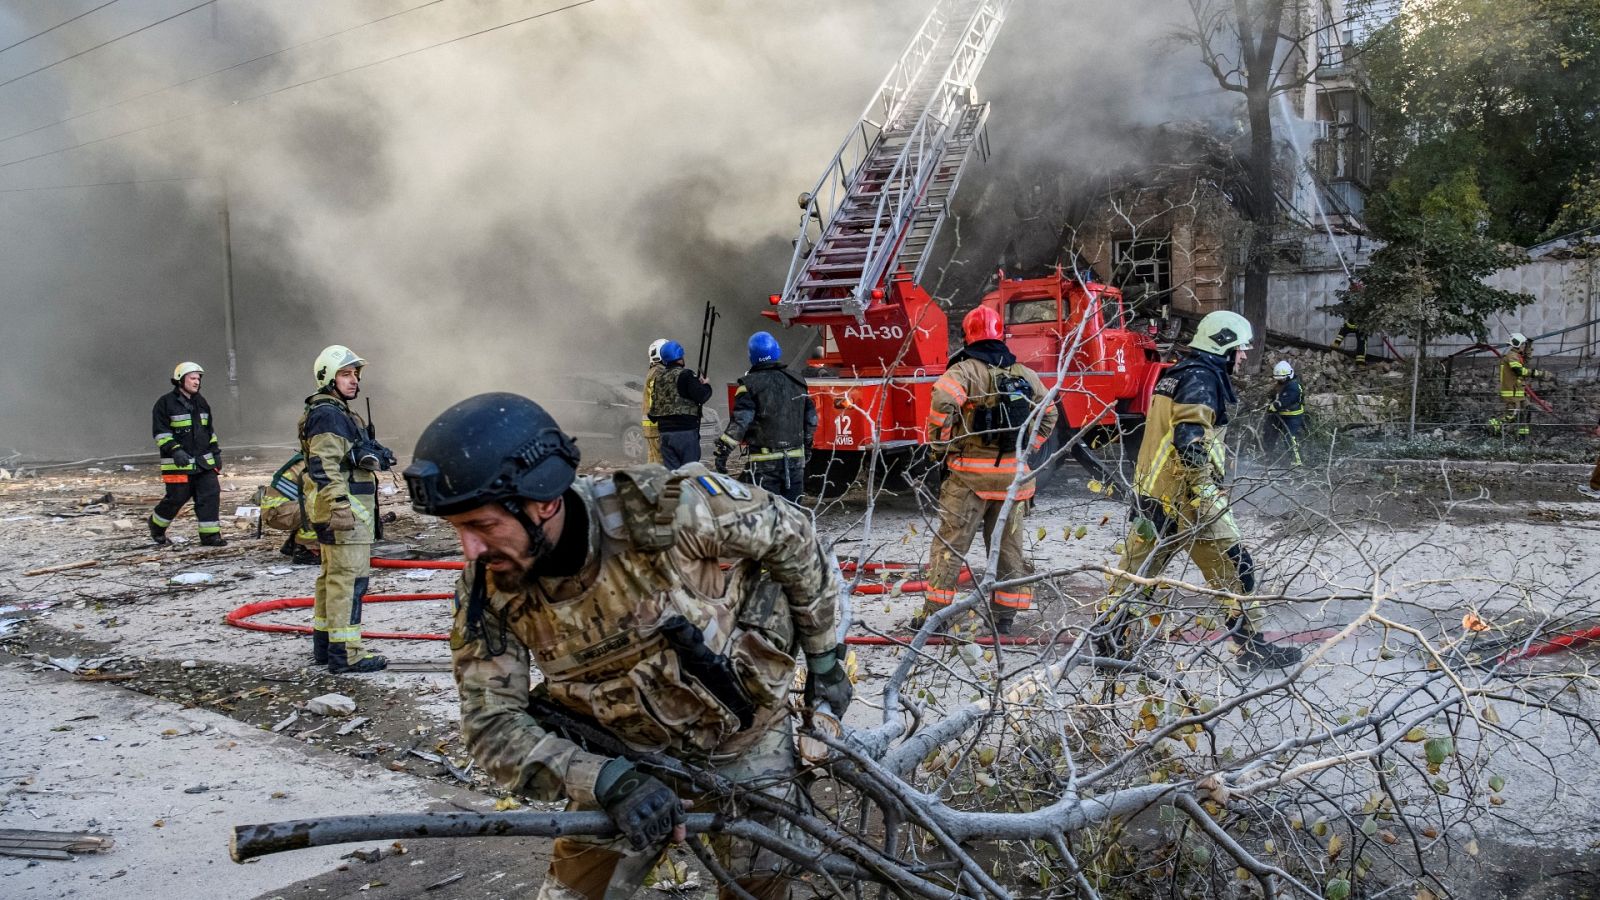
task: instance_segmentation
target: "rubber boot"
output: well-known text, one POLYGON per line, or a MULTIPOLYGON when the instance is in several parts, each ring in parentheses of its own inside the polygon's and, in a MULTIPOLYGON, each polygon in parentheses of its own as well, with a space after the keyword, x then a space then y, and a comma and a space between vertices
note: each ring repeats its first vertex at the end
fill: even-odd
POLYGON ((313 663, 319 665, 327 665, 329 661, 329 635, 327 631, 319 630, 313 630, 312 635, 313 640, 312 649, 313 663))
POLYGON ((297 544, 291 555, 291 565, 316 566, 320 566, 320 555, 316 552, 297 544))
POLYGON ((1232 639, 1238 646, 1238 661, 1246 668, 1252 671, 1288 668, 1299 664, 1303 657, 1303 651, 1297 647, 1270 643, 1253 631, 1232 635, 1232 639))
POLYGON ((280 548, 279 553, 287 557, 292 557, 299 546, 296 542, 293 533, 285 539, 283 544, 280 548))
POLYGON ((930 617, 945 608, 944 606, 937 604, 925 602, 924 606, 921 612, 913 616, 909 623, 910 630, 919 631, 930 617))
POLYGON ((329 670, 331 674, 362 674, 379 672, 387 668, 387 661, 385 657, 375 654, 371 654, 364 656, 353 663, 343 663, 337 654, 330 654, 329 663, 329 670))
POLYGON ((158 546, 168 545, 170 542, 166 535, 166 529, 155 524, 154 520, 148 522, 150 536, 153 543, 158 546))
POLYGON ((997 614, 994 619, 995 632, 997 636, 1012 634, 1014 623, 1014 615, 1001 615, 997 614))
POLYGON ((218 533, 207 533, 200 536, 200 545, 208 547, 217 547, 226 546, 228 542, 218 533))

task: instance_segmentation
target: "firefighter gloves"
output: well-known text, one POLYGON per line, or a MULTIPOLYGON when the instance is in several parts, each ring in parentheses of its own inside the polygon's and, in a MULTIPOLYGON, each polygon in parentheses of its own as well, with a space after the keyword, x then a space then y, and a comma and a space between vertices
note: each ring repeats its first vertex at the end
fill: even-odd
POLYGON ((329 528, 335 532, 348 532, 356 529, 356 520, 352 507, 347 503, 336 503, 332 506, 328 522, 329 528))

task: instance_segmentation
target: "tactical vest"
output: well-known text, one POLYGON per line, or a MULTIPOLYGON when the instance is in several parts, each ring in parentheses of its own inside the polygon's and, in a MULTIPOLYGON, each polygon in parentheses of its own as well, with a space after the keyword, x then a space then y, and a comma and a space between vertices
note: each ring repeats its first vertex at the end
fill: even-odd
POLYGON ((666 368, 651 381, 649 388, 650 399, 649 416, 657 420, 673 415, 689 416, 698 418, 701 414, 701 405, 693 402, 683 396, 679 390, 679 378, 686 369, 680 366, 671 366, 666 368))
POLYGON ((797 669, 796 635, 784 592, 747 559, 724 571, 716 559, 692 559, 675 548, 682 491, 700 489, 689 481, 712 479, 717 490, 745 490, 733 481, 693 463, 671 473, 659 466, 638 466, 605 477, 581 478, 572 487, 589 510, 591 558, 576 577, 539 579, 536 587, 498 591, 489 572, 485 643, 494 647, 494 629, 503 627, 528 648, 555 704, 594 719, 634 748, 701 760, 734 755, 760 739, 773 723, 789 714, 788 695, 797 669), (729 675, 720 681, 704 668, 721 661, 729 675))
POLYGON ((809 391, 803 381, 784 369, 753 369, 743 377, 742 381, 755 403, 756 415, 746 439, 753 452, 799 448, 805 446, 805 405, 809 391))

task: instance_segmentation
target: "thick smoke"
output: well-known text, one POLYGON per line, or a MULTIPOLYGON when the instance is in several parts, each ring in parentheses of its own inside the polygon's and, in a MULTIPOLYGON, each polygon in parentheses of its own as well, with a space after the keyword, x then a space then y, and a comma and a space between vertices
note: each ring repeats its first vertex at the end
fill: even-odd
MULTIPOLYGON (((744 369, 742 344, 787 268, 798 192, 807 189, 928 7, 927 0, 810 3, 607 0, 328 78, 323 76, 539 11, 530 2, 445 2, 0 144, 0 189, 180 178, 186 181, 0 193, 0 257, 8 287, 0 296, 1 444, 46 457, 144 449, 148 409, 178 359, 202 361, 225 440, 288 443, 318 348, 345 342, 370 360, 366 387, 388 432, 410 438, 444 405, 481 390, 511 389, 546 400, 560 373, 637 375, 648 340, 673 336, 695 353, 704 302, 722 309, 712 376, 719 383, 744 369), (229 406, 222 327, 222 204, 230 215, 243 422, 229 406), (170 119, 177 121, 15 165, 6 162, 170 119)), ((1178 3, 1021 0, 979 85, 991 100, 995 158, 972 172, 963 190, 966 236, 992 242, 1017 226, 1010 197, 1062 168, 1129 158, 1129 129, 1194 112, 1193 50, 1163 44, 1178 3)), ((341 4, 280 0, 271 4, 219 3, 0 89, 0 138, 421 4, 419 0, 341 4)), ((182 9, 171 3, 126 1, 0 56, 0 81, 182 9)), ((0 45, 48 27, 67 13, 41 7, 16 22, 0 18, 0 45)))

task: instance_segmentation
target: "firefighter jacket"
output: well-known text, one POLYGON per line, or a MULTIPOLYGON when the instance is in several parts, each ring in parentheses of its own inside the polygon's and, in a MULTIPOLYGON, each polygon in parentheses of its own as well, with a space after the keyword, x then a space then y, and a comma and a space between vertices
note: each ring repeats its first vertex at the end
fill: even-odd
POLYGON ((806 512, 761 490, 691 463, 673 472, 652 464, 579 479, 565 495, 565 527, 545 569, 501 585, 491 571, 469 565, 458 582, 451 645, 465 744, 500 784, 547 800, 562 794, 581 804, 595 805, 595 779, 606 760, 551 732, 529 715, 530 667, 540 670, 550 702, 595 721, 634 749, 661 752, 694 763, 721 763, 752 748, 790 715, 789 695, 801 653, 819 654, 836 647, 841 585, 835 563, 822 551, 806 512))
POLYGON ((817 426, 817 413, 805 382, 793 374, 780 361, 756 364, 739 380, 728 425, 720 440, 731 448, 742 442, 749 443, 751 462, 771 461, 787 457, 803 457, 817 426))
POLYGON ((1500 396, 1504 399, 1524 399, 1526 395, 1526 379, 1545 377, 1548 373, 1533 368, 1527 362, 1527 350, 1509 350, 1502 359, 1499 372, 1500 380, 1500 396))
POLYGON ((1300 416, 1304 414, 1303 390, 1298 377, 1291 377, 1281 385, 1275 398, 1268 405, 1269 412, 1282 416, 1300 416))
POLYGON ((187 397, 176 387, 156 401, 152 411, 152 433, 161 458, 161 468, 164 480, 183 482, 192 474, 203 469, 218 469, 221 464, 220 446, 213 430, 209 403, 198 393, 187 397), (190 458, 188 465, 180 466, 174 461, 174 450, 182 449, 190 458))
MULTIPOLYGON (((1036 373, 1019 363, 1002 341, 977 341, 957 355, 956 360, 934 384, 926 430, 930 449, 946 458, 950 476, 985 500, 1002 500, 1018 472, 1031 471, 1026 459, 1017 459, 1014 444, 1003 440, 996 446, 991 437, 973 433, 972 422, 976 408, 996 403, 995 378, 1000 372, 1022 377, 1031 387, 1035 405, 1042 401, 1046 392, 1036 373)), ((1058 411, 1052 403, 1039 417, 1028 447, 1033 451, 1043 447, 1055 427, 1058 411)), ((1025 500, 1034 496, 1035 482, 1029 481, 1019 487, 1016 499, 1025 500)))
POLYGON ((653 400, 653 387, 655 379, 666 369, 663 363, 652 363, 649 367, 645 376, 642 397, 642 414, 641 425, 648 435, 656 428, 656 422, 650 417, 653 400))
POLYGON ((711 386, 702 383, 696 374, 679 363, 664 366, 662 372, 649 382, 647 389, 650 396, 648 415, 656 424, 661 432, 698 431, 701 418, 701 407, 711 396, 711 386))
POLYGON ((326 390, 310 396, 298 427, 301 451, 306 461, 306 477, 315 489, 314 495, 308 490, 308 516, 322 543, 369 544, 374 541, 376 528, 377 483, 375 473, 356 466, 351 450, 364 438, 365 424, 343 399, 326 390), (357 526, 349 531, 333 531, 327 526, 335 506, 348 503, 357 526))
POLYGON ((1144 427, 1144 433, 1133 485, 1138 496, 1159 502, 1166 515, 1180 518, 1193 512, 1183 507, 1197 498, 1197 491, 1207 492, 1222 485, 1224 474, 1227 409, 1237 399, 1228 371, 1230 363, 1226 358, 1196 349, 1168 370, 1156 383, 1144 427))

